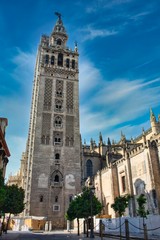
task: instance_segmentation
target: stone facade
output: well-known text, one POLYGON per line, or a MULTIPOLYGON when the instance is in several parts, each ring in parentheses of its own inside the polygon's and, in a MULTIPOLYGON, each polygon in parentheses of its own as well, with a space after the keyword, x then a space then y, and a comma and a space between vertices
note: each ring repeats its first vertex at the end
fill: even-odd
POLYGON ((160 120, 157 121, 152 111, 151 110, 150 116, 151 128, 146 131, 143 130, 141 135, 133 140, 127 140, 123 133, 121 136, 121 140, 117 143, 113 142, 111 143, 109 138, 107 144, 103 143, 101 133, 98 148, 93 140, 91 140, 90 148, 84 144, 83 151, 83 159, 84 165, 83 171, 85 180, 90 174, 96 188, 96 195, 103 205, 103 214, 115 217, 115 214, 111 206, 114 201, 115 197, 129 194, 134 197, 130 200, 129 207, 125 214, 132 216, 136 216, 137 201, 136 200, 137 196, 142 193, 145 194, 147 201, 146 207, 150 214, 160 214, 160 153, 160 120), (98 163, 103 167, 101 168, 97 169, 98 163), (90 165, 87 165, 87 161, 90 161, 90 165), (87 160, 86 157, 86 150, 87 154, 87 160), (92 172, 94 176, 92 178, 92 172))
POLYGON ((0 118, 0 170, 2 170, 3 177, 5 177, 6 169, 7 165, 9 161, 8 159, 10 156, 10 151, 9 151, 7 143, 5 137, 6 127, 8 126, 8 122, 7 118, 0 118))
POLYGON ((23 177, 24 181, 26 207, 25 212, 25 216, 33 215, 46 217, 48 221, 52 221, 52 225, 53 229, 64 228, 66 227, 65 213, 73 196, 81 190, 81 174, 80 151, 79 113, 79 86, 78 51, 76 43, 73 51, 66 46, 68 37, 65 30, 60 14, 57 13, 58 17, 57 21, 50 36, 43 35, 38 49, 33 90, 30 123, 26 153, 24 167, 23 177))

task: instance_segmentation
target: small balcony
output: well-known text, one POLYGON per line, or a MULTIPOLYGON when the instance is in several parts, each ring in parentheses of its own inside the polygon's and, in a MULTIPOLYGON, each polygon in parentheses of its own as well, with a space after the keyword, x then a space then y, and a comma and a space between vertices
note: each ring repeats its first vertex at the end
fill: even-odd
POLYGON ((62 188, 63 186, 63 182, 51 182, 51 187, 58 188, 62 188))

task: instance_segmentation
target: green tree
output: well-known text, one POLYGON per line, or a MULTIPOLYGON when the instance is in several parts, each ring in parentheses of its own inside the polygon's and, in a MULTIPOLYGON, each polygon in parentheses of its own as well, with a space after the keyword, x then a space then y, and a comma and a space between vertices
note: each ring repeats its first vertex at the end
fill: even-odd
POLYGON ((3 174, 1 169, 0 172, 0 215, 2 212, 2 208, 4 203, 5 197, 5 190, 4 183, 4 179, 3 174))
POLYGON ((121 218, 123 214, 124 214, 126 209, 128 206, 130 198, 130 195, 126 195, 124 196, 120 196, 115 198, 114 202, 111 206, 114 210, 116 214, 117 212, 119 216, 120 228, 120 240, 121 238, 121 218))
MULTIPOLYGON (((87 188, 85 187, 80 195, 76 196, 74 200, 72 200, 67 211, 67 216, 66 214, 67 219, 71 221, 77 218, 78 226, 78 236, 79 234, 79 218, 83 218, 87 220, 87 226, 88 224, 88 219, 90 215, 91 217, 91 206, 92 208, 92 214, 93 216, 96 215, 101 212, 102 208, 102 205, 96 197, 97 196, 93 195, 91 196, 91 192, 90 188, 87 188), (91 204, 91 198, 92 196, 92 207, 91 204)), ((88 235, 88 230, 87 232, 88 235)), ((88 227, 86 228, 88 229, 88 227)))
POLYGON ((72 200, 67 211, 67 220, 72 221, 76 218, 77 218, 78 232, 78 236, 79 234, 79 218, 81 218, 81 209, 80 209, 82 198, 81 200, 81 196, 77 196, 74 200, 72 200))
MULTIPOLYGON (((5 190, 4 179, 2 170, 0 170, 0 219, 2 217, 3 213, 2 209, 5 201, 5 197, 6 191, 5 190)), ((2 225, 0 228, 0 237, 2 233, 2 225)))
POLYGON ((0 188, 4 186, 4 179, 2 170, 0 168, 0 188))
POLYGON ((149 214, 148 210, 145 209, 145 207, 147 200, 144 194, 140 194, 140 195, 137 199, 138 206, 137 213, 139 216, 143 218, 143 225, 144 223, 144 218, 147 218, 148 213, 149 214))
POLYGON ((11 214, 15 214, 14 215, 21 213, 24 209, 24 191, 20 186, 20 188, 16 185, 12 185, 10 186, 5 186, 5 200, 3 205, 2 210, 4 213, 9 213, 9 216, 6 227, 6 232, 8 228, 8 226, 10 219, 11 214))
POLYGON ((148 239, 147 232, 147 227, 145 223, 145 220, 144 219, 148 217, 147 216, 149 213, 148 209, 147 211, 145 207, 147 200, 144 194, 140 194, 138 198, 137 199, 138 206, 137 213, 139 216, 143 218, 143 226, 144 235, 144 239, 148 239))

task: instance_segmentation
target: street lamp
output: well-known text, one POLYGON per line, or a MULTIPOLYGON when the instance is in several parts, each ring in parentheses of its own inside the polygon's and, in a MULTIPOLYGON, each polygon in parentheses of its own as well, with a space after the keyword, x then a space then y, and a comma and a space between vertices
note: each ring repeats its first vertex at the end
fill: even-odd
POLYGON ((90 234, 90 238, 94 238, 93 227, 94 229, 93 222, 93 199, 95 191, 95 187, 93 186, 91 187, 90 188, 90 196, 91 200, 90 198, 91 202, 91 227, 90 234))

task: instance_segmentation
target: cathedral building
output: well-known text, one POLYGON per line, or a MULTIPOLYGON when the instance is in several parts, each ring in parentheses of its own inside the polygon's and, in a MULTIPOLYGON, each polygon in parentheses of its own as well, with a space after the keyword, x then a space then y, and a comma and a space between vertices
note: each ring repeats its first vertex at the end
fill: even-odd
POLYGON ((61 14, 56 13, 57 17, 56 23, 50 36, 42 35, 38 50, 35 71, 31 110, 30 123, 26 153, 26 162, 24 165, 24 181, 26 209, 25 210, 25 216, 39 216, 44 217, 51 222, 53 229, 64 228, 66 223, 65 216, 68 206, 74 195, 81 191, 81 170, 80 147, 79 111, 79 79, 78 58, 79 56, 76 42, 73 50, 67 46, 68 35, 67 34, 61 18, 61 14))
POLYGON ((107 144, 103 142, 102 134, 99 137, 99 142, 96 146, 95 140, 91 139, 90 147, 84 144, 82 149, 83 177, 86 182, 87 177, 94 179, 94 183, 96 190, 96 195, 104 207, 102 214, 109 218, 116 216, 111 206, 116 197, 128 194, 132 197, 129 203, 129 207, 125 214, 132 217, 136 216, 137 203, 136 199, 140 194, 144 194, 147 201, 146 208, 151 215, 160 215, 160 116, 157 121, 154 114, 151 109, 150 114, 150 119, 151 127, 147 131, 142 130, 142 134, 134 139, 127 140, 122 132, 120 140, 117 144, 114 140, 111 144, 109 137, 107 144))

